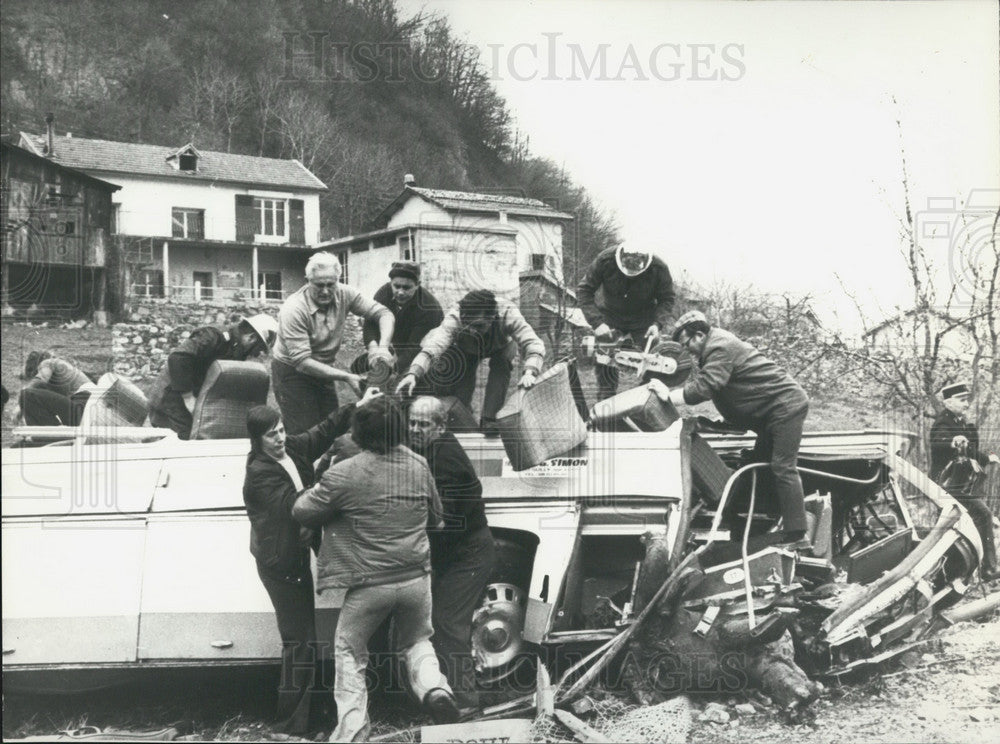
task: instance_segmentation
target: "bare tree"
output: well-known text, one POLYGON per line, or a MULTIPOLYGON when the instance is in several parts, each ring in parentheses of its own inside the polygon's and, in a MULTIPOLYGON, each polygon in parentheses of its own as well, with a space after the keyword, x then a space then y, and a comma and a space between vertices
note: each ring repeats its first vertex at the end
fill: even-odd
MULTIPOLYGON (((1000 250, 997 243, 997 226, 1000 219, 1000 206, 977 203, 992 192, 973 192, 959 208, 914 213, 905 150, 902 144, 902 128, 898 120, 904 213, 899 217, 903 263, 909 280, 911 305, 874 324, 856 300, 856 307, 865 326, 864 345, 855 356, 864 375, 883 393, 887 412, 919 435, 917 451, 926 458, 926 441, 930 420, 942 409, 937 393, 946 383, 969 379, 973 388, 975 409, 985 450, 1000 446, 1000 413, 995 411, 1000 395, 1000 364, 998 342, 1000 327, 997 305, 1000 300, 1000 250), (944 256, 949 266, 941 265, 944 256)), ((1000 478, 994 475, 987 491, 996 506, 1000 478)))
POLYGON ((220 147, 231 153, 235 130, 254 101, 253 93, 249 85, 235 73, 216 65, 207 63, 190 72, 189 94, 182 102, 182 120, 186 123, 192 139, 198 139, 200 144, 220 147))
POLYGON ((282 154, 286 157, 295 158, 311 171, 329 176, 336 175, 336 164, 342 160, 346 144, 345 136, 321 105, 302 92, 294 91, 279 95, 279 104, 274 113, 278 126, 278 131, 282 144, 282 154), (334 166, 334 172, 330 174, 331 166, 334 166))

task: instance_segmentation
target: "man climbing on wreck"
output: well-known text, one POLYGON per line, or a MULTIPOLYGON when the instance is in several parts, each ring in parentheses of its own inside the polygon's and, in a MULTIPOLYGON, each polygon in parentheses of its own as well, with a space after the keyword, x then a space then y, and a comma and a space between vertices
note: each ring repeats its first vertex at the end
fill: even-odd
POLYGON ((758 434, 752 457, 756 462, 769 462, 775 481, 775 491, 781 507, 782 531, 769 536, 768 542, 787 545, 795 550, 808 549, 803 487, 797 468, 797 458, 809 402, 805 391, 787 372, 756 349, 727 330, 710 326, 704 314, 698 311, 688 311, 674 325, 673 339, 681 344, 697 362, 697 367, 682 387, 672 390, 656 379, 649 386, 661 400, 691 406, 711 399, 725 419, 758 434))

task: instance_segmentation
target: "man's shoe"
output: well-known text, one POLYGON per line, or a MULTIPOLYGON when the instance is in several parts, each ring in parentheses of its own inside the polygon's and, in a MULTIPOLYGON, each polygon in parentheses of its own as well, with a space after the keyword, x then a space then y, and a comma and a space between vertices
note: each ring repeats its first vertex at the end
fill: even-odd
POLYGON ((487 419, 483 418, 480 424, 480 432, 488 438, 495 438, 500 436, 499 426, 496 419, 487 419))
POLYGON ((787 531, 773 534, 779 535, 773 544, 786 550, 793 551, 797 553, 811 553, 812 547, 812 543, 805 535, 805 530, 798 530, 794 531, 787 531))
POLYGON ((424 697, 423 704, 425 709, 431 717, 435 724, 446 724, 458 722, 460 715, 460 711, 452 693, 445 689, 438 687, 430 690, 424 697))

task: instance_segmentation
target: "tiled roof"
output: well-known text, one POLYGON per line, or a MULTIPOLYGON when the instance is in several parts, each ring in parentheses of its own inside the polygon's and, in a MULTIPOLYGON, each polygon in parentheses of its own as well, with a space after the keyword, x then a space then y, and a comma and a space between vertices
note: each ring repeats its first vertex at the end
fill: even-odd
MULTIPOLYGON (((128 143, 72 137, 55 136, 53 162, 88 172, 131 174, 201 181, 221 181, 267 187, 280 187, 303 190, 324 191, 327 187, 298 161, 198 150, 198 167, 196 172, 179 171, 167 159, 180 151, 175 147, 128 143)), ((21 144, 39 155, 44 154, 45 137, 21 132, 21 144)))
POLYGON ((407 185, 404 189, 374 220, 372 224, 384 226, 409 198, 415 195, 445 210, 452 211, 497 213, 502 211, 515 215, 564 220, 574 219, 572 214, 561 212, 536 199, 499 194, 464 192, 424 188, 407 185))
POLYGON ((452 191, 409 186, 409 190, 435 203, 446 210, 467 211, 504 211, 515 214, 556 218, 572 218, 571 214, 561 212, 537 199, 497 194, 452 191))

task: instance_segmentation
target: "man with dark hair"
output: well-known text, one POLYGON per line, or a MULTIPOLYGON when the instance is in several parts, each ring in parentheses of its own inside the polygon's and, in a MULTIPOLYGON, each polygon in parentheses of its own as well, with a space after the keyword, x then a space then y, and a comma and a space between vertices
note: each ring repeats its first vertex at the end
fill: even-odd
POLYGON ((997 454, 981 452, 978 426, 967 418, 971 393, 968 383, 955 383, 946 386, 939 392, 944 407, 933 423, 929 436, 931 455, 931 477, 944 488, 966 508, 973 520, 983 544, 983 560, 980 573, 982 580, 992 581, 1000 577, 997 564, 992 512, 977 491, 988 466, 1000 462, 997 454))
POLYGON ((520 349, 524 371, 518 385, 524 388, 532 388, 543 364, 545 349, 544 344, 514 305, 506 300, 498 300, 490 290, 475 290, 468 293, 445 314, 443 322, 423 340, 420 351, 397 386, 396 393, 411 395, 418 383, 425 377, 437 396, 455 396, 470 408, 480 361, 489 358, 489 375, 487 379, 480 424, 485 434, 496 434, 496 415, 505 402, 516 353, 520 349))
POLYGON ((803 548, 806 525, 803 488, 797 468, 797 457, 808 406, 807 394, 788 373, 753 347, 728 331, 710 326, 703 313, 691 310, 677 320, 672 338, 686 348, 698 365, 684 385, 672 391, 656 379, 648 385, 664 401, 689 405, 711 400, 726 419, 758 434, 754 449, 755 462, 769 462, 774 477, 776 493, 781 509, 783 531, 774 538, 803 548))
POLYGON ((149 395, 149 420, 154 427, 171 428, 183 440, 190 439, 195 403, 210 366, 215 360, 231 360, 242 361, 266 353, 275 342, 278 326, 273 317, 259 313, 225 329, 208 326, 195 329, 169 356, 149 395))
MULTIPOLYGON (((616 331, 631 338, 633 343, 643 348, 647 339, 656 339, 669 324, 674 300, 674 292, 670 273, 665 263, 647 251, 620 245, 602 251, 592 263, 577 289, 579 307, 592 327, 598 340, 611 339, 616 331), (602 297, 598 301, 597 294, 600 289, 602 297)), ((613 364, 597 364, 595 370, 598 383, 598 397, 602 400, 616 394, 619 380, 619 369, 613 364)))
POLYGON ((422 395, 412 402, 409 412, 409 443, 411 448, 427 460, 442 502, 444 527, 429 531, 431 553, 434 636, 432 640, 461 708, 478 708, 471 644, 472 616, 480 604, 495 564, 495 545, 486 519, 481 483, 468 456, 453 434, 446 430, 446 410, 438 399, 422 395))
POLYGON ((430 551, 426 527, 441 525, 441 505, 433 478, 424 459, 401 444, 405 436, 404 417, 397 404, 382 396, 356 408, 351 433, 361 452, 330 467, 315 486, 302 493, 293 506, 292 517, 307 527, 324 529, 317 564, 317 590, 347 589, 335 632, 335 696, 339 719, 330 741, 364 740, 368 727, 367 698, 365 671, 368 661, 368 641, 382 622, 391 615, 395 621, 398 647, 406 663, 410 688, 438 724, 457 720, 460 713, 432 646, 430 551))
MULTIPOLYGON (((395 318, 395 324, 391 341, 391 349, 396 359, 396 370, 408 370, 420 348, 420 343, 428 333, 440 325, 444 316, 440 303, 421 283, 421 268, 418 263, 407 261, 393 262, 388 275, 391 280, 376 291, 374 301, 388 308, 395 318)), ((378 353, 378 345, 381 339, 379 323, 374 320, 366 319, 363 326, 363 341, 367 351, 358 356, 351 365, 351 372, 361 375, 369 372, 373 354, 378 353)))

